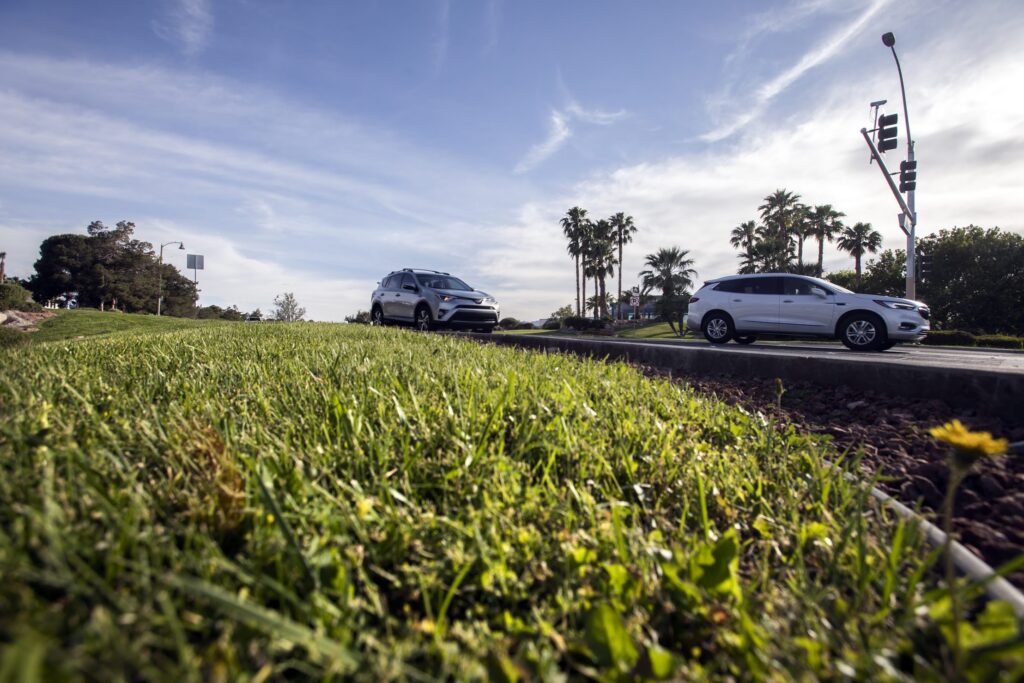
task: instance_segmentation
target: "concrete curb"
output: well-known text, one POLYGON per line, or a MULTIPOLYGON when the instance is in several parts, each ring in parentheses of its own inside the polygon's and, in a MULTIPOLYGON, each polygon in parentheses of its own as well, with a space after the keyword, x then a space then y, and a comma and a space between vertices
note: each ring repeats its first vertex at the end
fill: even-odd
POLYGON ((770 355, 733 349, 727 351, 704 345, 672 345, 547 336, 469 334, 472 339, 525 348, 564 351, 588 357, 626 360, 646 365, 698 375, 733 375, 799 381, 831 386, 839 384, 862 390, 870 390, 911 398, 940 399, 957 406, 976 408, 1004 418, 1020 420, 1020 406, 1024 401, 1024 373, 1002 372, 987 369, 910 365, 809 355, 770 355))

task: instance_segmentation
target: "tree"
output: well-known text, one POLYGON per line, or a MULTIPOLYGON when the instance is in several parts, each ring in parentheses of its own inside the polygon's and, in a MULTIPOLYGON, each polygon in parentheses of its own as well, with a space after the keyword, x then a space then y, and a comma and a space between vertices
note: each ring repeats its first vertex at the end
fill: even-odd
POLYGON ((350 316, 346 316, 345 322, 351 324, 371 324, 371 319, 369 311, 358 310, 355 314, 350 316))
POLYGON ((134 223, 122 220, 110 229, 100 221, 93 221, 86 229, 87 235, 74 234, 54 235, 43 241, 40 248, 40 257, 35 264, 35 273, 30 280, 30 287, 38 301, 50 300, 77 291, 79 305, 103 308, 109 306, 131 312, 155 312, 159 275, 163 272, 165 301, 170 315, 193 315, 196 298, 195 285, 169 264, 160 265, 149 243, 134 239, 134 223))
POLYGON ((548 316, 548 320, 556 320, 561 321, 573 315, 572 305, 570 304, 557 309, 548 316))
POLYGON ((845 227, 839 219, 845 217, 844 213, 837 211, 829 204, 815 206, 810 215, 810 235, 816 239, 818 244, 817 271, 819 277, 823 272, 823 251, 825 241, 832 242, 835 238, 845 227))
POLYGON ((800 216, 803 212, 799 202, 800 196, 783 189, 778 189, 772 194, 764 198, 764 203, 758 207, 763 224, 759 229, 760 244, 757 250, 762 270, 768 272, 788 272, 794 256, 794 230, 800 216))
POLYGON ((614 274, 614 268, 617 263, 614 253, 614 237, 610 220, 600 220, 595 223, 591 223, 584 250, 584 275, 594 278, 595 290, 595 300, 599 302, 599 308, 595 310, 595 317, 608 317, 607 307, 606 276, 614 274))
POLYGON ((654 289, 660 290, 662 295, 658 305, 674 333, 679 334, 674 325, 674 320, 677 312, 681 313, 682 308, 689 297, 686 290, 692 286, 697 273, 692 267, 694 261, 688 257, 689 251, 676 247, 659 249, 656 253, 646 255, 645 262, 647 268, 639 273, 643 290, 646 293, 654 289))
POLYGON ((962 329, 970 332, 1024 334, 1024 271, 1020 268, 1024 260, 1024 236, 996 228, 986 229, 973 225, 943 229, 918 241, 919 251, 932 259, 930 276, 922 280, 918 288, 919 296, 931 306, 933 323, 940 329, 962 329))
MULTIPOLYGON (((618 245, 618 262, 619 266, 618 279, 617 302, 622 300, 622 275, 623 253, 623 245, 632 241, 633 237, 637 230, 632 216, 626 216, 624 213, 620 212, 615 214, 609 219, 618 245)), ((618 307, 616 310, 618 318, 618 307)))
POLYGON ((756 272, 757 264, 755 256, 755 250, 757 239, 757 227, 756 222, 751 220, 740 224, 732 229, 730 239, 730 244, 743 252, 740 257, 741 265, 739 272, 744 275, 756 272))
POLYGON ((852 291, 857 287, 857 274, 852 270, 841 270, 825 274, 823 278, 834 284, 852 291))
POLYGON ((867 253, 876 253, 880 247, 882 238, 880 233, 872 229, 869 223, 858 222, 853 226, 844 228, 837 241, 837 245, 840 249, 849 253, 854 256, 857 288, 861 287, 862 263, 862 257, 867 253))
POLYGON ((244 319, 244 316, 236 305, 232 305, 225 309, 221 315, 222 319, 230 321, 240 321, 244 319))
POLYGON ((272 316, 274 320, 289 322, 301 321, 305 315, 305 309, 300 307, 293 293, 287 292, 274 298, 273 302, 275 307, 272 316))
POLYGON ((566 216, 561 219, 563 233, 568 241, 567 250, 570 256, 575 259, 576 277, 576 309, 577 315, 582 315, 581 307, 580 266, 589 225, 589 221, 586 217, 587 211, 577 206, 567 211, 566 216))
POLYGON ((877 259, 872 259, 866 265, 862 289, 866 292, 896 297, 904 297, 905 289, 905 269, 906 252, 902 250, 885 250, 880 253, 877 259))

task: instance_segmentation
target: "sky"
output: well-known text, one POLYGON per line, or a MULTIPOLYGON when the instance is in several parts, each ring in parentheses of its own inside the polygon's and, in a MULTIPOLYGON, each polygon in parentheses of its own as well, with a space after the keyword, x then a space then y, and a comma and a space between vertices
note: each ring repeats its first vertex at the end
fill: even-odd
MULTIPOLYGON (((730 229, 756 216, 763 197, 783 187, 809 205, 827 203, 882 232, 884 249, 906 247, 896 219, 898 208, 858 131, 871 123, 870 101, 888 99, 883 111, 900 114, 900 149, 887 155, 895 167, 906 143, 895 62, 879 36, 892 30, 904 73, 918 168, 919 235, 970 223, 1024 233, 1024 56, 1024 4, 1016 0, 822 0, 702 2, 667 0, 306 0, 106 0, 102 2, 0 0, 0 251, 7 251, 7 273, 28 277, 45 236, 83 230, 92 221, 133 220, 138 238, 155 244, 183 240, 163 256, 184 272, 186 253, 204 254, 206 270, 198 272, 200 303, 268 311, 276 294, 292 292, 314 320, 339 320, 369 306, 370 295, 380 277, 405 266, 449 271, 500 299, 503 315, 536 320, 575 299, 575 276, 558 221, 576 204, 597 219, 621 211, 633 216, 639 232, 624 252, 623 285, 635 285, 646 254, 673 245, 690 251, 701 280, 736 272, 737 254, 728 244, 730 229)), ((853 267, 851 257, 826 247, 826 270, 853 267)))

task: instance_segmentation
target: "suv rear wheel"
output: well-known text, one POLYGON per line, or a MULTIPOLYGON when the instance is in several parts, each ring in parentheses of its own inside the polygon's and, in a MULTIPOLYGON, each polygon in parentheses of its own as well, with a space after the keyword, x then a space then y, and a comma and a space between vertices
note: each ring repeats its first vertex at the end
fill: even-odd
POLYGON ((855 313, 844 319, 840 326, 840 338, 843 344, 852 350, 861 351, 882 350, 887 342, 887 337, 883 323, 878 317, 867 313, 855 313))
POLYGON ((371 317, 371 324, 377 326, 382 326, 384 322, 381 306, 376 306, 372 308, 371 317))
POLYGON ((734 327, 731 319, 727 314, 718 311, 707 314, 702 322, 702 331, 705 338, 712 344, 724 344, 734 337, 734 327))

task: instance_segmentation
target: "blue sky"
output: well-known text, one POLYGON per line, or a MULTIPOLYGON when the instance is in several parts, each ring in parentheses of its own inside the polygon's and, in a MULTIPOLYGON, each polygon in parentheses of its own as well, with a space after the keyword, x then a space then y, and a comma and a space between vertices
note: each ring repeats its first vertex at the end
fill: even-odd
MULTIPOLYGON (((574 298, 574 276, 557 223, 567 208, 579 203, 597 217, 625 210, 641 229, 625 256, 624 281, 633 285, 645 254, 665 245, 689 248, 702 278, 734 271, 729 229, 755 216, 760 199, 780 186, 799 193, 810 203, 828 203, 883 232, 886 247, 903 247, 895 203, 867 158, 858 129, 868 123, 870 100, 899 97, 895 67, 879 36, 893 30, 904 67, 920 169, 918 203, 922 232, 969 223, 1024 230, 1024 102, 1019 37, 1024 34, 1024 5, 1016 1, 832 0, 732 3, 467 0, 279 2, 192 0, 87 3, 4 0, 0 5, 0 249, 8 252, 8 272, 27 276, 45 235, 83 230, 90 221, 135 220, 138 237, 155 243, 184 239, 188 252, 205 254, 207 270, 200 274, 201 302, 268 310, 275 294, 293 290, 315 320, 338 320, 366 305, 375 281, 392 269, 411 266, 449 270, 499 297, 507 315, 538 318, 574 298)), ((849 268, 851 259, 829 248, 826 265, 849 268)), ((169 258, 183 269, 184 251, 169 258)))

